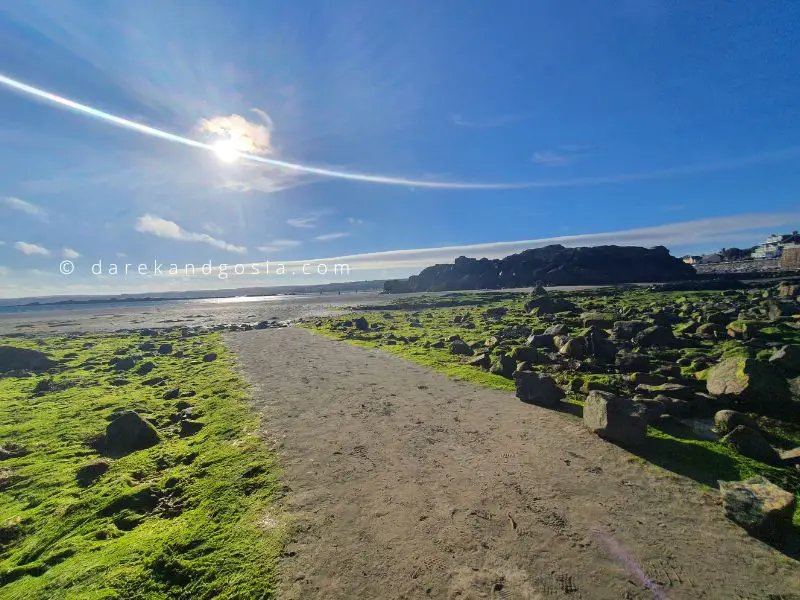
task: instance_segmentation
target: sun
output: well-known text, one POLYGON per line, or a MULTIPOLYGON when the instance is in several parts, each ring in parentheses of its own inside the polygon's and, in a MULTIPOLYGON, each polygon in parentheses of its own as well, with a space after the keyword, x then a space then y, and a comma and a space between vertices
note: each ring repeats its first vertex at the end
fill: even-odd
POLYGON ((226 139, 220 140, 212 144, 212 149, 218 159, 224 163, 233 163, 240 157, 243 150, 245 150, 244 145, 237 139, 232 137, 226 139))

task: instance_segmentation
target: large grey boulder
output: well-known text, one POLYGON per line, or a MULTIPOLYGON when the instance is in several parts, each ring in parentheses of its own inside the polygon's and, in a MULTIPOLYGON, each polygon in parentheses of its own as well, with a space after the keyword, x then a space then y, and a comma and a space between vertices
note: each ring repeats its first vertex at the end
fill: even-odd
POLYGON ((800 375, 800 345, 785 345, 775 351, 769 359, 769 363, 777 368, 786 375, 791 377, 800 375))
POLYGON ((451 342, 449 349, 452 354, 467 356, 472 356, 474 353, 471 347, 467 343, 460 339, 455 339, 457 340, 451 342))
POLYGON ((794 494, 784 490, 762 477, 756 477, 745 481, 735 482, 719 482, 723 508, 727 517, 745 529, 752 535, 767 539, 778 537, 791 528, 796 502, 794 494))
POLYGON ((58 364, 49 358, 45 353, 36 350, 11 346, 0 346, 0 373, 12 371, 44 371, 58 364))
POLYGON ((160 438, 155 428, 141 417, 136 411, 126 410, 117 414, 113 421, 106 428, 104 443, 105 449, 112 453, 126 453, 151 447, 159 442, 160 438))
POLYGON ((746 403, 767 405, 781 403, 789 400, 790 396, 788 384, 774 366, 753 359, 742 357, 733 357, 724 360, 708 370, 707 378, 707 391, 714 396, 725 395, 746 403))
POLYGON ((631 320, 629 321, 617 321, 613 323, 612 332, 612 338, 618 340, 631 340, 640 332, 648 326, 646 322, 631 320))
POLYGON ((647 423, 645 416, 645 407, 628 399, 621 398, 609 392, 593 390, 589 394, 585 402, 583 412, 583 420, 586 427, 592 432, 605 439, 625 445, 634 446, 643 443, 646 437, 647 423))
POLYGON ((668 326, 657 325, 643 330, 634 337, 634 341, 638 346, 645 347, 667 347, 675 345, 677 341, 673 334, 672 329, 668 326))
POLYGON ((779 454, 759 432, 744 425, 738 425, 731 431, 721 439, 722 443, 734 449, 740 454, 747 457, 767 464, 776 465, 781 463, 779 454))
POLYGON ((564 391, 556 385, 555 381, 550 376, 541 376, 536 373, 529 371, 517 371, 514 375, 516 390, 516 395, 521 401, 546 407, 553 407, 557 405, 561 399, 565 397, 564 391))

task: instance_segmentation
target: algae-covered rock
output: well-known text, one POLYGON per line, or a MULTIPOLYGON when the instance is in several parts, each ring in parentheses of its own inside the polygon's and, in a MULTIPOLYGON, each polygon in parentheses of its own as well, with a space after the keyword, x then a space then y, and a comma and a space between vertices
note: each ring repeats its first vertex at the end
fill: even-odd
POLYGON ((617 316, 612 313, 606 312, 586 312, 581 314, 581 318, 585 327, 596 326, 605 329, 611 328, 616 320, 617 316))
POLYGON ((758 430, 758 425, 756 421, 746 414, 733 410, 725 409, 716 412, 714 416, 714 427, 720 435, 724 435, 730 432, 738 426, 743 425, 754 430, 758 430))
POLYGON ((773 366, 750 358, 740 356, 727 358, 708 370, 706 378, 708 393, 715 395, 726 395, 750 404, 774 404, 788 401, 790 396, 787 382, 773 366))
POLYGON ((675 345, 676 339, 670 327, 666 326, 657 325, 643 330, 634 337, 634 342, 641 347, 666 347, 675 345))
POLYGON ((757 477, 736 483, 719 481, 721 496, 726 517, 740 525, 752 535, 768 539, 776 537, 791 527, 796 501, 794 494, 784 490, 762 477, 757 477))
POLYGON ((44 371, 58 364, 47 356, 47 355, 40 351, 24 348, 19 348, 12 346, 0 346, 0 373, 4 372, 25 370, 32 371, 44 371))

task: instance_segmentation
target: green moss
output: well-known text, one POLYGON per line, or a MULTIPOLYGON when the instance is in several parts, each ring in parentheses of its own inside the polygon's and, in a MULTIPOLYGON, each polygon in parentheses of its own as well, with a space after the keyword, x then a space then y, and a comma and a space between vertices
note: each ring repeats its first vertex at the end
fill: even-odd
POLYGON ((160 599, 183 598, 271 598, 275 583, 275 566, 285 531, 272 503, 279 490, 275 460, 266 452, 258 434, 260 422, 248 409, 246 387, 233 370, 233 361, 218 335, 158 338, 156 344, 168 341, 186 357, 148 355, 156 369, 146 375, 108 371, 107 363, 117 350, 142 354, 134 347, 150 338, 99 335, 37 340, 0 340, 2 344, 37 348, 62 361, 62 368, 51 376, 54 391, 39 396, 31 393, 39 377, 5 377, 0 379, 0 445, 12 442, 29 450, 31 454, 3 461, 2 466, 21 478, 0 495, 0 528, 12 531, 0 549, 0 594, 3 598, 79 598, 160 599), (86 442, 103 432, 113 411, 132 408, 157 425, 162 441, 153 447, 110 459, 110 468, 88 485, 75 477, 79 468, 100 457, 86 442), (196 395, 182 398, 198 410, 203 428, 196 434, 182 438, 173 425, 177 400, 163 400, 164 391, 177 386, 196 395), (165 385, 144 385, 144 381, 157 376, 165 378, 165 385), (214 351, 219 358, 206 364, 201 358, 214 351), (118 386, 112 383, 122 377, 130 383, 118 386))

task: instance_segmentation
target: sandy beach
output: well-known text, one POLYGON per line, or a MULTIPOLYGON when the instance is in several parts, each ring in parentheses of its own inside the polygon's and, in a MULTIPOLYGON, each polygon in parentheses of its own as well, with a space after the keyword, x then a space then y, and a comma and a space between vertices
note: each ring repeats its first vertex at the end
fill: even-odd
POLYGON ((288 491, 284 508, 294 523, 281 567, 281 598, 451 598, 744 599, 789 598, 800 586, 797 563, 750 536, 723 516, 716 491, 704 491, 688 479, 643 464, 629 453, 590 434, 575 417, 519 402, 512 393, 489 390, 451 379, 378 350, 358 348, 295 328, 226 334, 226 343, 237 355, 241 372, 252 383, 255 406, 265 414, 265 435, 279 454, 288 491))

